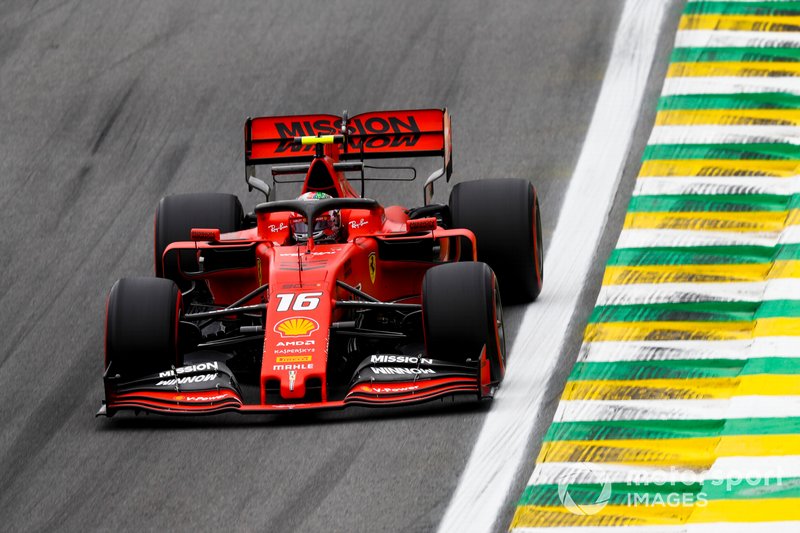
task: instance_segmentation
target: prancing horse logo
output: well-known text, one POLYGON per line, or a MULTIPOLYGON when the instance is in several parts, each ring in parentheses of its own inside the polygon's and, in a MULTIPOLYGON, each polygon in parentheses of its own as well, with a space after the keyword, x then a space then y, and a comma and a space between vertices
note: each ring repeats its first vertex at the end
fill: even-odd
POLYGON ((375 284, 376 274, 376 256, 375 252, 371 252, 368 258, 369 275, 372 283, 375 284))

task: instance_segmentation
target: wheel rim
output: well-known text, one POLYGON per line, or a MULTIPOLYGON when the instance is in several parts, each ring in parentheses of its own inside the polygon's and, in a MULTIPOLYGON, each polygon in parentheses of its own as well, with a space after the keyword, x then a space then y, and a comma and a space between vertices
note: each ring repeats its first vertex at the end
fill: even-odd
POLYGON ((506 357, 506 347, 502 304, 499 289, 495 278, 494 284, 495 316, 495 328, 497 335, 498 344, 500 352, 499 352, 498 357, 505 367, 506 357))
POLYGON ((543 280, 543 250, 541 222, 540 212, 539 208, 538 197, 535 202, 536 210, 536 248, 538 269, 540 280, 543 280))

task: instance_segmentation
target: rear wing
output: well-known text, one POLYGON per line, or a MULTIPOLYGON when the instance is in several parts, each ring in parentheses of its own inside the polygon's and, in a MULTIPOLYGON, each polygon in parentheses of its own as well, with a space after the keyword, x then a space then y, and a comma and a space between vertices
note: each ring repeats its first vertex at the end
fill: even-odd
POLYGON ((246 176, 250 185, 250 179, 255 177, 255 165, 310 162, 315 158, 316 146, 309 137, 335 136, 336 143, 341 144, 338 155, 341 161, 384 158, 443 157, 443 167, 426 181, 426 190, 431 183, 445 174, 448 181, 452 173, 452 159, 451 120, 447 109, 423 109, 368 112, 351 117, 322 114, 248 118, 244 129, 246 176))
POLYGON ((446 109, 428 109, 370 112, 357 115, 350 118, 331 115, 306 115, 248 118, 245 127, 245 157, 247 165, 256 165, 311 161, 315 155, 314 145, 296 143, 294 138, 330 135, 343 135, 345 139, 340 154, 341 160, 412 157, 442 156, 449 161, 452 144, 450 137, 450 116, 446 109))

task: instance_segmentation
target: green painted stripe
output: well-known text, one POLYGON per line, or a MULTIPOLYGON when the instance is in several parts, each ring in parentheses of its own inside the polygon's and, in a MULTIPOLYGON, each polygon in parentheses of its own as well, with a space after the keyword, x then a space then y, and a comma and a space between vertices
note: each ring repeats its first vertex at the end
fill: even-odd
POLYGON ((726 109, 800 109, 800 95, 781 93, 747 93, 745 94, 688 95, 662 96, 659 100, 658 111, 679 110, 726 109))
POLYGON ((760 302, 701 302, 624 305, 597 305, 589 318, 589 323, 620 322, 675 321, 708 321, 713 322, 748 321, 765 318, 784 317, 800 317, 800 300, 771 300, 760 302))
POLYGON ((721 1, 704 1, 702 2, 688 2, 684 10, 684 14, 689 15, 709 15, 713 14, 726 15, 735 15, 788 16, 800 14, 800 2, 792 1, 731 2, 721 1))
POLYGON ((796 260, 800 259, 800 243, 775 247, 743 246, 715 246, 684 248, 673 247, 651 248, 638 248, 616 249, 611 253, 608 262, 608 266, 629 266, 680 265, 701 264, 705 265, 718 264, 762 264, 778 261, 796 260))
MULTIPOLYGON (((698 303, 676 303, 641 305, 622 305, 596 306, 589 318, 588 323, 623 322, 674 321, 704 321, 715 322, 748 321, 752 320, 758 304, 754 302, 700 302, 698 303)), ((800 304, 797 308, 800 312, 800 304)))
POLYGON ((652 420, 618 421, 562 422, 553 422, 542 441, 638 440, 643 439, 671 439, 700 438, 745 435, 779 435, 800 433, 800 417, 795 418, 752 418, 721 420, 652 420))
MULTIPOLYGON (((696 497, 702 490, 702 483, 680 484, 676 487, 670 485, 640 484, 626 483, 611 483, 608 505, 633 505, 635 494, 639 500, 645 498, 664 500, 676 492, 687 494, 687 498, 696 497)), ((518 505, 562 507, 562 503, 558 493, 559 485, 529 485, 523 493, 518 505)), ((596 503, 603 488, 603 484, 584 484, 570 483, 567 487, 568 492, 574 503, 578 505, 590 505, 596 503)))
POLYGON ((645 195, 632 197, 628 207, 628 213, 645 212, 760 212, 764 211, 779 212, 800 207, 800 195, 794 196, 748 194, 750 195, 645 195))
MULTIPOLYGON (((734 499, 795 498, 800 497, 800 478, 786 478, 766 477, 780 474, 775 472, 767 472, 762 479, 755 478, 747 480, 733 479, 727 481, 723 480, 704 481, 702 491, 709 500, 734 499)), ((746 472, 742 475, 754 476, 755 472, 746 472)))
POLYGON ((787 143, 739 143, 737 144, 665 144, 649 145, 644 149, 643 161, 649 160, 700 159, 754 160, 800 160, 800 146, 787 143))
POLYGON ((610 254, 607 266, 626 266, 685 265, 696 264, 700 265, 723 264, 763 264, 782 259, 786 260, 794 258, 800 259, 800 245, 790 245, 781 247, 737 246, 716 246, 681 248, 674 247, 648 248, 635 248, 615 249, 610 254))
POLYGON ((800 375, 800 360, 793 358, 765 357, 744 360, 736 359, 711 359, 689 360, 599 362, 580 362, 576 363, 568 379, 570 381, 618 380, 732 378, 741 376, 770 374, 777 375, 800 375))
POLYGON ((795 62, 800 61, 800 48, 781 48, 734 47, 730 48, 674 48, 671 58, 671 62, 795 62))
MULTIPOLYGON (((800 497, 800 478, 771 478, 744 480, 737 479, 719 480, 708 480, 701 482, 670 482, 668 478, 669 472, 664 472, 665 482, 647 483, 632 481, 611 484, 608 503, 612 505, 635 506, 653 505, 659 508, 696 503, 700 506, 704 500, 733 500, 791 498, 800 497)), ((558 493, 559 485, 529 485, 522 495, 518 505, 545 506, 563 506, 558 493)), ((602 484, 585 484, 569 483, 567 489, 570 497, 577 505, 588 505, 596 503, 603 488, 602 484)))

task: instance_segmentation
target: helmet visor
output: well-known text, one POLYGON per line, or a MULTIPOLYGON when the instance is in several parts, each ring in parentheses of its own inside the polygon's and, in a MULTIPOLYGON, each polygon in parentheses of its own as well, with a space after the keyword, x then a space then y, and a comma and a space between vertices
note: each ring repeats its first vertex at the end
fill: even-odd
MULTIPOLYGON (((328 214, 318 216, 314 222, 312 233, 314 240, 329 235, 333 231, 335 224, 333 217, 328 214)), ((303 217, 298 216, 291 218, 290 223, 292 232, 296 239, 303 240, 307 240, 309 233, 308 225, 303 217)))

